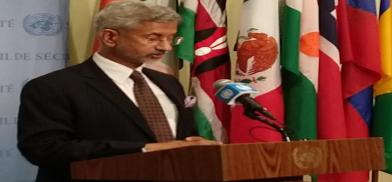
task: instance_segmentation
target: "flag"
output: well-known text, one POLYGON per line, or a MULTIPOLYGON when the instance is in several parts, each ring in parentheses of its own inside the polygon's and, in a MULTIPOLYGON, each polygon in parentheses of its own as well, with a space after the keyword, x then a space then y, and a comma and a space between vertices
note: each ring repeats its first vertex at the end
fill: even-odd
MULTIPOLYGON (((255 96, 255 100, 267 108, 276 118, 282 125, 284 108, 283 103, 283 93, 281 83, 279 56, 279 13, 278 9, 279 1, 263 0, 249 0, 244 2, 242 11, 239 35, 237 45, 237 64, 235 77, 235 81, 248 83, 259 92, 255 96)), ((254 120, 246 118, 243 114, 243 107, 239 105, 233 107, 232 112, 232 119, 231 124, 230 139, 232 143, 266 141, 278 141, 282 140, 281 134, 269 126, 254 120)))
POLYGON ((316 100, 316 96, 318 80, 319 48, 318 4, 316 0, 287 0, 283 10, 282 36, 281 59, 285 108, 285 123, 293 140, 302 139, 317 139, 316 100))
MULTIPOLYGON (((380 52, 378 25, 376 14, 375 0, 340 0, 337 13, 340 56, 341 54, 343 94, 345 107, 345 115, 347 131, 347 137, 354 138, 365 137, 369 137, 369 129, 373 104, 373 91, 372 87, 380 78, 380 52)), ((367 182, 369 179, 369 171, 364 171, 360 172, 351 172, 341 176, 339 181, 350 181, 367 182)))
POLYGON ((110 3, 110 2, 114 0, 101 0, 100 3, 100 4, 99 8, 102 9, 106 6, 106 4, 110 3))
MULTIPOLYGON (((367 137, 369 132, 369 124, 371 116, 372 104, 372 85, 380 78, 379 51, 377 22, 375 10, 375 2, 371 0, 364 0, 360 1, 352 0, 340 0, 336 10, 337 24, 338 37, 341 68, 341 91, 343 102, 345 131, 341 130, 339 135, 333 135, 338 138, 355 137, 367 137)), ((354 172, 338 174, 324 175, 318 181, 359 181, 368 182, 368 171, 359 172, 354 172)), ((335 134, 337 127, 327 129, 321 128, 328 134, 335 134)), ((329 112, 329 115, 335 116, 329 112)), ((320 82, 320 86, 324 85, 320 82)), ((320 64, 320 69, 323 67, 320 64)))
POLYGON ((368 137, 373 101, 372 87, 380 78, 380 52, 378 25, 375 6, 375 1, 371 0, 340 0, 338 14, 339 47, 342 63, 343 94, 345 101, 345 106, 347 129, 348 137, 368 137))
MULTIPOLYGON (((338 45, 336 10, 337 1, 331 1, 319 0, 319 15, 320 41, 319 64, 319 73, 317 99, 317 134, 319 139, 329 139, 344 138, 347 136, 346 131, 342 88, 341 71, 340 72, 341 66, 338 45)), ((334 174, 322 175, 317 179, 320 181, 338 181, 340 175, 334 174)))
POLYGON ((213 87, 213 83, 220 79, 226 79, 230 78, 230 61, 226 38, 226 25, 225 0, 198 0, 197 3, 195 20, 194 61, 192 65, 192 81, 191 85, 193 92, 197 98, 197 105, 195 108, 195 115, 198 129, 202 137, 219 141, 227 142, 227 130, 230 119, 230 108, 220 101, 218 101, 214 94, 216 90, 213 87))
POLYGON ((175 52, 176 56, 181 59, 193 63, 194 59, 194 53, 195 31, 195 23, 196 13, 198 2, 199 1, 191 0, 182 0, 184 1, 180 1, 180 4, 178 8, 178 12, 181 16, 182 17, 182 21, 178 29, 178 36, 184 37, 183 38, 183 42, 182 40, 181 44, 176 47, 175 52))
POLYGON ((327 1, 319 0, 320 43, 319 79, 317 98, 317 102, 318 138, 323 139, 329 139, 342 138, 346 137, 346 128, 344 114, 341 74, 340 71, 341 66, 338 45, 338 41, 336 25, 336 5, 334 1, 327 1))
POLYGON ((374 115, 372 123, 372 136, 383 137, 384 139, 384 147, 385 153, 386 167, 385 171, 392 174, 392 113, 390 109, 392 108, 392 31, 391 4, 390 0, 381 0, 380 9, 380 16, 379 21, 381 46, 381 50, 382 78, 374 87, 375 102, 374 115))

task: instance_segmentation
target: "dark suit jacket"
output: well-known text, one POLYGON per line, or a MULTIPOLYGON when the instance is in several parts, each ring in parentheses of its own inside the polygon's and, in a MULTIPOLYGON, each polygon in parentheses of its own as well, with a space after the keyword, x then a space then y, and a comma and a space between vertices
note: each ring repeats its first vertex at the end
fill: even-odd
MULTIPOLYGON (((71 161, 135 152, 140 152, 145 143, 157 142, 139 110, 134 104, 115 84, 91 59, 81 64, 51 73, 32 80, 25 85, 21 94, 21 101, 18 119, 18 148, 28 161, 40 167, 37 177, 37 182, 53 182, 70 181, 69 165, 71 161)), ((143 71, 155 84, 159 86, 176 105, 179 113, 177 127, 177 139, 183 139, 188 136, 193 136, 197 135, 191 109, 183 107, 185 97, 182 87, 176 78, 144 67, 143 71)))

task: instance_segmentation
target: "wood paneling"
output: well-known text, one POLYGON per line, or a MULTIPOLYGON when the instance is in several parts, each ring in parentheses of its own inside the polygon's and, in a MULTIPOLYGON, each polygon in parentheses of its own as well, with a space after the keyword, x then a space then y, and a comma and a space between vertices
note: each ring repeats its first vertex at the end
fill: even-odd
POLYGON ((170 181, 228 181, 260 179, 281 177, 300 176, 307 174, 320 174, 361 170, 379 170, 384 168, 383 144, 381 138, 371 138, 367 139, 325 140, 294 142, 259 143, 245 144, 231 144, 216 146, 195 146, 145 153, 140 153, 117 156, 84 161, 76 162, 72 163, 72 175, 74 179, 113 180, 150 180, 159 181, 163 180, 170 181))

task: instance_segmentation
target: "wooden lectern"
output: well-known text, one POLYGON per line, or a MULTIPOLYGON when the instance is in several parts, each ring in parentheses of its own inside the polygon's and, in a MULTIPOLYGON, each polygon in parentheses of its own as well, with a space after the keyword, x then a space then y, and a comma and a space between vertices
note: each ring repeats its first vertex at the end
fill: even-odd
POLYGON ((322 140, 306 141, 263 143, 237 144, 229 144, 217 146, 193 146, 153 152, 131 154, 74 162, 71 166, 72 178, 76 180, 133 180, 138 181, 142 180, 163 181, 234 181, 277 178, 295 176, 300 176, 310 174, 319 174, 336 173, 363 170, 372 170, 376 171, 384 169, 384 156, 383 142, 381 138, 366 138, 362 139, 322 140))

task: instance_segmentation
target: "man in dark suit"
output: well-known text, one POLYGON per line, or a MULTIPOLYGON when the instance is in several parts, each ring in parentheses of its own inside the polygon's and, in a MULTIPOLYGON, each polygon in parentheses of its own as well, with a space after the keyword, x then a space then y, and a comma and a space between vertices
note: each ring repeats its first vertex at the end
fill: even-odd
POLYGON ((32 80, 25 85, 22 91, 18 122, 18 147, 22 154, 32 163, 39 166, 36 182, 63 182, 70 181, 70 162, 74 161, 134 152, 145 152, 191 145, 214 145, 218 142, 209 141, 197 136, 191 108, 186 108, 184 102, 185 96, 182 87, 176 78, 144 67, 144 62, 160 60, 171 49, 180 19, 179 15, 169 8, 155 5, 150 5, 128 0, 120 0, 110 4, 99 13, 95 20, 97 35, 100 42, 100 50, 84 63, 51 73, 32 80), (161 139, 161 135, 149 122, 151 115, 146 114, 142 108, 143 102, 134 91, 137 81, 130 78, 135 72, 144 79, 158 104, 158 109, 163 114, 167 128, 173 140, 161 139))

